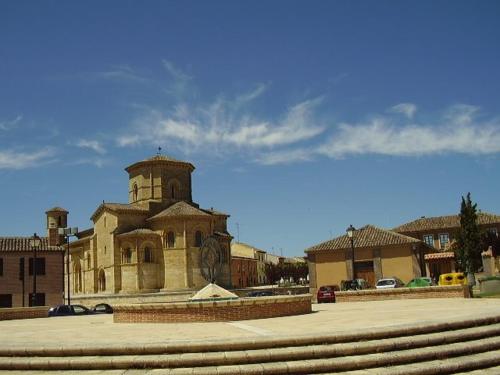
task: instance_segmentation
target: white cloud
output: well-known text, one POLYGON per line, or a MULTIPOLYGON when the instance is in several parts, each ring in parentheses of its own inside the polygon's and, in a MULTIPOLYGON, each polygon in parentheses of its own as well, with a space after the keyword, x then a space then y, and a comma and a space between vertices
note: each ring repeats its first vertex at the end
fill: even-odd
POLYGON ((6 150, 0 151, 0 169, 15 169, 15 170, 28 168, 33 167, 52 162, 54 157, 55 153, 54 149, 48 147, 32 152, 20 152, 12 150, 6 150))
MULTIPOLYGON (((135 121, 132 130, 120 136, 117 142, 119 146, 131 146, 144 143, 165 144, 169 147, 176 147, 187 153, 199 150, 214 152, 230 152, 236 149, 240 150, 255 151, 294 144, 313 138, 322 133, 326 129, 314 122, 314 109, 321 103, 322 98, 313 99, 291 106, 279 120, 275 121, 257 119, 246 113, 241 105, 241 96, 234 101, 230 101, 219 98, 209 105, 192 107, 185 104, 175 107, 171 114, 163 115, 159 110, 149 110, 146 115, 135 121)), ((260 88, 251 95, 246 96, 249 100, 258 96, 264 88, 260 88)))
POLYGON ((81 139, 75 142, 76 146, 82 148, 86 148, 91 149, 97 153, 101 154, 105 154, 107 152, 106 151, 100 142, 96 140, 91 140, 81 139))
POLYGON ((179 99, 181 99, 189 94, 194 90, 192 86, 193 79, 194 77, 189 75, 174 65, 171 61, 167 60, 162 60, 162 64, 171 77, 173 81, 172 85, 165 91, 170 94, 179 99))
POLYGON ((397 125, 385 118, 377 118, 362 124, 350 124, 344 123, 339 126, 337 133, 331 136, 330 140, 317 148, 317 153, 334 158, 341 158, 353 155, 375 154, 397 156, 420 156, 455 153, 474 155, 500 153, 500 123, 499 119, 484 123, 476 122, 474 116, 478 109, 470 106, 455 107, 433 125, 423 124, 397 125))
POLYGON ((91 76, 110 80, 123 81, 128 81, 140 83, 146 83, 151 82, 151 80, 137 73, 134 69, 127 65, 120 65, 116 66, 113 66, 111 70, 104 71, 91 74, 91 76))
POLYGON ((8 130, 15 127, 23 118, 23 116, 22 115, 18 115, 15 119, 11 120, 3 121, 0 122, 0 130, 8 130))
POLYGON ((407 118, 412 119, 417 110, 417 106, 415 104, 411 103, 401 103, 391 107, 388 111, 388 112, 395 113, 399 113, 405 115, 407 118))
POLYGON ((293 149, 289 150, 280 150, 280 151, 265 153, 254 160, 260 164, 267 165, 286 164, 290 164, 295 162, 299 162, 310 161, 313 159, 313 154, 312 150, 306 149, 293 149))

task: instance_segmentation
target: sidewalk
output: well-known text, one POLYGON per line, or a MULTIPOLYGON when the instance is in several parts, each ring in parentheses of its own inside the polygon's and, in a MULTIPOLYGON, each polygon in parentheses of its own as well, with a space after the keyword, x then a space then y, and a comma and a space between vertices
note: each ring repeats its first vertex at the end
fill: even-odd
POLYGON ((296 335, 370 329, 376 327, 386 327, 413 323, 453 321, 468 318, 478 318, 500 314, 500 299, 430 299, 426 300, 396 300, 334 304, 313 304, 313 314, 268 319, 221 323, 150 324, 113 323, 112 315, 101 315, 70 317, 44 318, 27 320, 0 321, 0 347, 25 347, 84 346, 116 344, 149 344, 182 341, 252 337, 287 335, 296 335))

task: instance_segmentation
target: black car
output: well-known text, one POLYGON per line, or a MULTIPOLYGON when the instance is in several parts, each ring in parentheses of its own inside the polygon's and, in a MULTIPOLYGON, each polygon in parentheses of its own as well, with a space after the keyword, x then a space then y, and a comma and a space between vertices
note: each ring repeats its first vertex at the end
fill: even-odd
POLYGON ((275 294, 271 291, 252 291, 247 294, 247 297, 259 297, 268 296, 272 296, 275 294))
POLYGON ((113 314, 113 309, 109 304, 103 303, 101 303, 96 305, 92 308, 92 312, 98 314, 113 314))
POLYGON ((80 305, 57 305, 57 306, 50 308, 48 314, 49 317, 58 316, 64 316, 85 315, 89 315, 93 314, 93 312, 84 306, 80 305))

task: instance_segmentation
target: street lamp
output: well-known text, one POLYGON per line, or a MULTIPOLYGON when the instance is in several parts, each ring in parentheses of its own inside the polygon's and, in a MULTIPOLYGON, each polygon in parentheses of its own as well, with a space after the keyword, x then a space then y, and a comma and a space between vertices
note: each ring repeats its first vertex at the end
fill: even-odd
POLYGON ((32 265, 33 275, 33 291, 31 301, 32 301, 31 305, 36 307, 36 299, 37 291, 36 287, 37 267, 37 250, 41 244, 41 240, 39 236, 35 233, 34 234, 30 239, 29 242, 30 246, 33 251, 33 261, 32 265))
POLYGON ((65 237, 66 238, 67 248, 67 262, 66 266, 67 266, 66 270, 67 276, 67 304, 71 306, 70 291, 70 243, 69 239, 71 236, 75 236, 78 232, 78 228, 77 227, 73 227, 69 228, 70 227, 66 228, 58 228, 58 234, 65 237))
POLYGON ((348 238, 349 238, 351 247, 352 259, 353 279, 357 278, 356 277, 355 261, 354 246, 354 233, 356 230, 351 224, 346 230, 348 238))

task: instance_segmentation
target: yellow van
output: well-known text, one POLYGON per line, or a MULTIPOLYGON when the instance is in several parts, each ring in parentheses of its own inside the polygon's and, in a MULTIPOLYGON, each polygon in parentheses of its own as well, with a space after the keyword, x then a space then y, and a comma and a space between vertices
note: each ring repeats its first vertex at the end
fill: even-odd
POLYGON ((450 273, 442 274, 440 275, 438 284, 439 286, 452 285, 467 285, 467 279, 463 273, 459 272, 457 273, 450 273))

